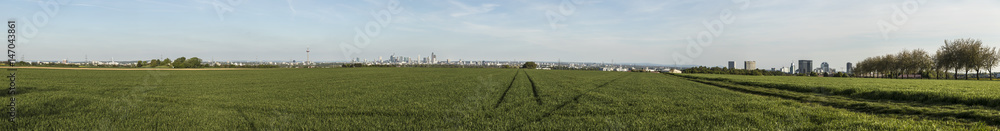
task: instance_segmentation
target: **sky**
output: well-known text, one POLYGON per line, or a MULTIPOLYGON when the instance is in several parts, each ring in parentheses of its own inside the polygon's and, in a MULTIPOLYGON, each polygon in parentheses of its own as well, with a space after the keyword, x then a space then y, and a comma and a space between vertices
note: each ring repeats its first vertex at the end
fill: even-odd
POLYGON ((868 57, 894 53, 907 49, 922 49, 933 53, 946 40, 962 38, 980 39, 989 46, 1000 47, 1000 1, 992 0, 665 0, 310 0, 1 0, 0 16, 16 20, 18 33, 17 54, 29 61, 50 61, 66 59, 72 61, 95 60, 146 60, 158 58, 197 57, 207 60, 226 61, 249 60, 301 61, 306 59, 306 48, 310 50, 309 59, 313 61, 347 61, 354 58, 373 60, 393 54, 412 57, 436 54, 439 59, 545 61, 644 63, 680 65, 726 66, 728 61, 735 61, 742 67, 742 61, 756 61, 757 67, 765 69, 785 67, 798 60, 813 60, 815 66, 828 61, 832 68, 842 70, 847 62, 856 62, 868 57))

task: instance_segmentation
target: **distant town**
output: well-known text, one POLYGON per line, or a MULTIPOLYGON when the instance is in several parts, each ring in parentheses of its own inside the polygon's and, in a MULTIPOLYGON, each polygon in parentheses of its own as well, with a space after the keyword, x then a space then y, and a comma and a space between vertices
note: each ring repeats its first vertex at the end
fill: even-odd
MULTIPOLYGON (((789 74, 807 74, 815 72, 816 73, 827 73, 831 74, 836 73, 850 73, 853 67, 851 62, 846 62, 846 70, 840 71, 830 68, 829 63, 823 61, 818 68, 813 68, 813 60, 800 60, 796 63, 792 63, 787 67, 765 69, 763 70, 772 71, 778 71, 783 72, 789 74)), ((728 61, 728 69, 736 69, 755 70, 759 69, 756 66, 756 61, 744 61, 744 68, 736 68, 736 61, 728 61)))
MULTIPOLYGON (((318 62, 310 61, 307 54, 307 61, 301 61, 294 60, 282 61, 217 61, 210 59, 200 62, 207 67, 224 67, 263 66, 281 68, 332 68, 362 66, 383 67, 443 67, 466 68, 518 68, 528 62, 533 62, 538 65, 536 69, 549 70, 588 70, 607 71, 630 72, 663 72, 680 69, 681 67, 652 64, 622 63, 608 62, 564 62, 559 60, 555 61, 530 61, 508 60, 475 60, 453 59, 440 59, 433 52, 426 56, 420 55, 413 57, 392 54, 388 56, 379 56, 371 59, 361 58, 355 58, 350 61, 324 62, 318 62)), ((18 63, 39 66, 67 66, 90 67, 139 67, 141 62, 149 62, 132 60, 126 61, 116 61, 112 57, 110 61, 87 60, 83 61, 72 61, 65 59, 58 61, 22 61, 18 63)), ((162 59, 171 59, 169 58, 159 58, 162 59)))

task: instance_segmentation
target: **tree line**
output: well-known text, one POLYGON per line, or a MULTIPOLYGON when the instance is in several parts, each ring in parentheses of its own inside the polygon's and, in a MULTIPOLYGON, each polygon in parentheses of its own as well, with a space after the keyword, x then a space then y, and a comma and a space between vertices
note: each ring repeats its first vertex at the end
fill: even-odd
POLYGON ((982 41, 978 39, 967 38, 965 39, 956 39, 951 41, 945 40, 945 44, 938 49, 935 54, 930 54, 922 49, 908 50, 904 50, 895 54, 888 54, 881 56, 869 57, 858 63, 852 73, 866 77, 877 77, 896 78, 913 76, 918 74, 923 78, 936 78, 940 79, 949 77, 947 71, 953 71, 951 78, 958 79, 958 73, 964 70, 966 77, 971 71, 975 71, 977 80, 980 78, 981 71, 986 71, 991 80, 996 77, 992 72, 992 67, 997 67, 1000 61, 1000 50, 994 47, 988 47, 982 44, 982 41))
POLYGON ((162 60, 157 59, 153 59, 149 61, 138 61, 137 63, 137 67, 160 67, 181 68, 201 68, 207 66, 202 64, 201 65, 202 61, 200 58, 196 57, 189 58, 181 57, 172 61, 168 58, 166 58, 162 60))

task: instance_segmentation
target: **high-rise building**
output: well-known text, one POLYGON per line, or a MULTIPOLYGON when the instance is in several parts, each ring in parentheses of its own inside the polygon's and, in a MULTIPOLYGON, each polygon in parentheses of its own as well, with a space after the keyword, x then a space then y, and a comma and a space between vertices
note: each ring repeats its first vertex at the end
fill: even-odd
POLYGON ((731 69, 735 69, 735 61, 729 61, 728 64, 728 68, 731 69))
POLYGON ((755 61, 745 61, 745 68, 743 69, 748 70, 754 70, 756 69, 755 65, 755 61))
POLYGON ((812 71, 812 60, 799 60, 799 70, 798 68, 797 73, 801 73, 805 74, 813 72, 812 71))
POLYGON ((849 74, 852 73, 853 69, 852 64, 851 62, 847 62, 846 72, 849 74))
POLYGON ((789 67, 789 71, 787 73, 791 74, 795 74, 795 70, 794 63, 791 63, 789 67))
POLYGON ((432 52, 431 58, 429 59, 431 59, 431 63, 437 63, 436 55, 432 52))
POLYGON ((826 62, 822 62, 821 64, 820 71, 823 73, 832 73, 829 67, 829 64, 826 62))

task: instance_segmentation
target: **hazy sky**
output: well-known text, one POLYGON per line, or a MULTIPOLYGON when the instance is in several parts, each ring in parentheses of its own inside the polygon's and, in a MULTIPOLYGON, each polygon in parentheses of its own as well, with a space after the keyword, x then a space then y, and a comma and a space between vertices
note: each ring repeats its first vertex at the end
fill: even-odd
POLYGON ((689 64, 724 66, 729 61, 757 61, 757 68, 767 68, 785 66, 800 59, 814 59, 816 67, 822 62, 830 62, 833 68, 842 69, 845 63, 860 61, 866 57, 898 52, 903 49, 923 49, 933 52, 947 39, 976 37, 991 46, 1000 46, 1000 1, 992 0, 751 0, 744 1, 716 0, 565 0, 399 0, 397 8, 392 8, 389 0, 82 0, 1 0, 0 17, 17 18, 20 41, 17 50, 29 60, 60 60, 83 61, 85 54, 92 60, 135 60, 165 57, 196 56, 208 60, 294 60, 304 60, 306 47, 310 47, 312 61, 342 61, 356 57, 371 59, 392 54, 415 57, 436 53, 440 59, 570 61, 675 64, 676 53, 692 59, 689 64), (354 42, 359 33, 369 36, 367 47, 354 42), (689 43, 689 37, 697 41, 701 32, 707 32, 700 41, 711 41, 702 45, 689 43), (705 27, 718 20, 722 26, 705 27), (365 31, 379 33, 373 36, 365 31))

